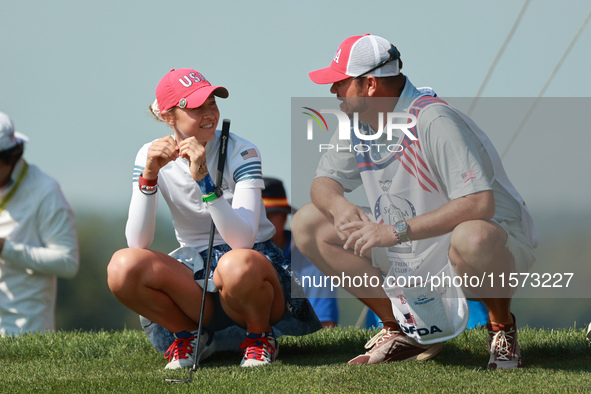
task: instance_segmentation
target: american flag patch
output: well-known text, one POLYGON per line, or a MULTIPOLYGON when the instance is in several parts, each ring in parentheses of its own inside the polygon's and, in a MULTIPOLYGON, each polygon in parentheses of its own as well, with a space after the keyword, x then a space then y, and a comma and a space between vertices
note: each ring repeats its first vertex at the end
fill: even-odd
POLYGON ((243 159, 246 160, 251 158, 258 157, 258 155, 255 149, 254 148, 250 148, 240 153, 243 159))
POLYGON ((476 177, 473 170, 468 170, 461 175, 464 182, 465 183, 471 179, 477 178, 476 177))

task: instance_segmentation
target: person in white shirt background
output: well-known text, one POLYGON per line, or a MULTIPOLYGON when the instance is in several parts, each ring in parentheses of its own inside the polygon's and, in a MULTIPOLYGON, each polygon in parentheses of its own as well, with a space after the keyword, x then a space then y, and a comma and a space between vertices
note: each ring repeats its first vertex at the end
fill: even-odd
POLYGON ((9 336, 32 332, 43 332, 55 329, 55 308, 57 292, 57 278, 72 278, 77 274, 79 266, 79 250, 73 212, 65 198, 57 181, 44 173, 35 165, 27 163, 23 157, 27 137, 15 131, 13 121, 5 114, 0 111, 0 336, 9 336))

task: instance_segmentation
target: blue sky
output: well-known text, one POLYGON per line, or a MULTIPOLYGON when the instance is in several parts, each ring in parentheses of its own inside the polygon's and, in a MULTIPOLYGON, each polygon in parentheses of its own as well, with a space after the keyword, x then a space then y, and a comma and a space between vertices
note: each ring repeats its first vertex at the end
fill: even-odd
MULTIPOLYGON (((290 186, 290 98, 329 96, 328 86, 313 85, 306 72, 329 65, 339 43, 348 36, 367 33, 378 34, 392 41, 402 53, 404 71, 417 86, 431 86, 443 97, 474 97, 524 3, 520 1, 345 1, 259 1, 255 2, 121 1, 32 0, 0 2, 0 54, 0 110, 12 116, 18 130, 30 136, 25 157, 59 180, 69 201, 77 212, 90 209, 125 213, 129 200, 134 156, 143 143, 167 134, 167 128, 148 117, 146 108, 153 99, 156 82, 172 68, 195 67, 213 83, 228 87, 230 99, 219 101, 222 118, 232 119, 232 131, 252 141, 261 149, 265 174, 284 178, 290 186)), ((588 128, 562 129, 559 122, 552 126, 523 128, 504 159, 509 175, 534 210, 548 209, 560 198, 561 205, 586 209, 591 193, 587 160, 591 139, 588 128)), ((532 0, 482 95, 488 97, 536 97, 591 9, 588 0, 532 0)), ((591 90, 590 60, 591 26, 586 27, 543 97, 588 98, 591 90)), ((517 125, 511 123, 489 134, 500 152, 504 149, 517 125)), ((579 111, 574 114, 556 114, 556 118, 571 116, 579 118, 577 125, 589 125, 589 112, 579 111)))

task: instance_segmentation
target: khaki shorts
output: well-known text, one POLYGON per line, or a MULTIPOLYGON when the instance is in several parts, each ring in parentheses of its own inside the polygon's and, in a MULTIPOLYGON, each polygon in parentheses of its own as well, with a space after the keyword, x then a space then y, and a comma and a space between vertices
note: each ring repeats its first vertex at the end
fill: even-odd
POLYGON ((510 222, 502 222, 498 223, 506 232, 508 236, 505 246, 510 252, 513 255, 515 262, 514 272, 519 273, 524 273, 529 272, 535 263, 536 259, 533 247, 531 246, 520 222, 516 221, 512 221, 510 222))

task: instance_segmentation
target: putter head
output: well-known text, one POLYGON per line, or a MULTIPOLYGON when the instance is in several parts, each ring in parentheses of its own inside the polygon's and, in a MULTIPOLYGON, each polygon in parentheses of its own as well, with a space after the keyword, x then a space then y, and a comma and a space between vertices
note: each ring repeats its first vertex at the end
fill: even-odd
POLYGON ((169 378, 165 379, 166 382, 177 383, 190 383, 193 381, 189 378, 190 379, 174 379, 169 378))
POLYGON ((189 375, 187 379, 182 379, 166 378, 165 380, 166 382, 175 383, 191 383, 192 381, 192 372, 196 369, 192 368, 189 371, 189 375))

